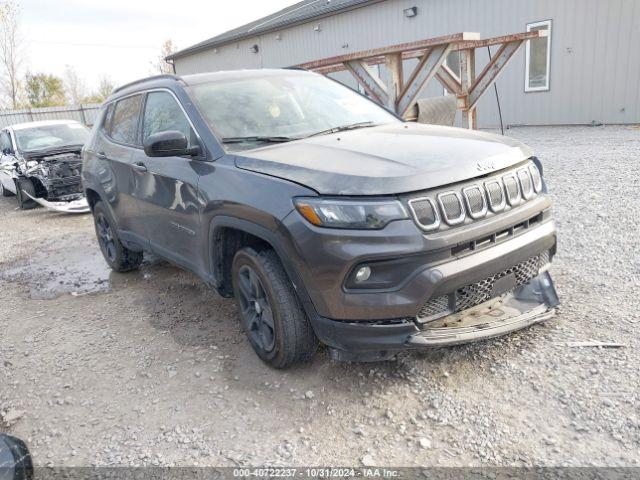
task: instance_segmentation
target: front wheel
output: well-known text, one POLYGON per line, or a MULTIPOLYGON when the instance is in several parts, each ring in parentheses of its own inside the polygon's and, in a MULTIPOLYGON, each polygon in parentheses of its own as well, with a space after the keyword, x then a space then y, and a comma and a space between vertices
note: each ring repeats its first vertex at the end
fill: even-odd
POLYGON ((132 251, 124 246, 119 239, 116 233, 115 224, 111 219, 104 206, 102 201, 98 201, 95 205, 93 210, 94 222, 99 245, 105 260, 112 269, 118 272, 125 272, 137 269, 142 262, 143 258, 143 252, 132 251))
POLYGON ((306 314, 302 308, 291 283, 277 255, 273 250, 267 249, 260 251, 247 247, 239 250, 234 257, 232 271, 234 293, 239 308, 243 328, 247 334, 250 342, 256 353, 263 361, 276 368, 285 368, 293 364, 309 360, 314 354, 318 345, 318 340, 314 333, 306 314))
POLYGON ((18 178, 16 181, 16 186, 17 198, 20 208, 24 210, 32 209, 38 206, 37 202, 30 198, 25 192, 35 198, 36 194, 35 189, 33 182, 29 179, 25 178, 18 178))

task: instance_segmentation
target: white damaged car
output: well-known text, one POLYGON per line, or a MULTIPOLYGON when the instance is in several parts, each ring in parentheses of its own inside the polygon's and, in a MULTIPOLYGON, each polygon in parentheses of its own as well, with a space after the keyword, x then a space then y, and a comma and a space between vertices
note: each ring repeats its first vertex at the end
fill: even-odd
POLYGON ((80 174, 82 166, 81 150, 89 135, 89 130, 83 125, 73 120, 52 120, 17 124, 6 127, 0 131, 0 192, 4 196, 16 195, 21 209, 30 209, 40 205, 57 211, 77 213, 90 211, 82 190, 80 174))

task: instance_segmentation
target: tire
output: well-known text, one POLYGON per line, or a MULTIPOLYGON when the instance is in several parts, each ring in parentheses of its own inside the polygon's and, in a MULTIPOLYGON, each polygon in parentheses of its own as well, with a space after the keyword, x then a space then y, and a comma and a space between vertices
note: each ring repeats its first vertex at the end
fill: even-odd
POLYGON ((101 200, 95 204, 93 210, 94 224, 99 245, 103 255, 110 268, 117 272, 126 272, 137 269, 143 261, 143 252, 138 252, 130 250, 123 245, 116 234, 115 223, 111 218, 101 200))
POLYGON ((30 179, 22 178, 18 178, 16 181, 16 186, 17 198, 19 206, 22 210, 26 210, 35 208, 39 205, 36 202, 24 194, 26 191, 30 196, 36 197, 34 184, 30 179))
POLYGON ((14 193, 9 190, 7 190, 4 186, 0 180, 0 191, 3 197, 11 197, 15 195, 14 193))
POLYGON ((283 368, 309 360, 317 352, 318 340, 314 333, 308 318, 302 307, 291 283, 276 253, 270 249, 257 251, 252 248, 246 247, 239 250, 234 257, 232 268, 232 278, 235 297, 239 308, 242 325, 254 350, 263 361, 275 368, 283 368))

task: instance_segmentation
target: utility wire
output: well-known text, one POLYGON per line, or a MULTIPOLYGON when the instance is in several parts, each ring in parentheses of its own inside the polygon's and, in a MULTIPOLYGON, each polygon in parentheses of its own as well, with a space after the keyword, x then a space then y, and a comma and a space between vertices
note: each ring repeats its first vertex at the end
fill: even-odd
POLYGON ((136 45, 124 45, 110 44, 88 43, 62 42, 52 41, 30 40, 31 43, 45 44, 56 45, 65 45, 83 47, 115 48, 126 49, 151 49, 156 50, 159 48, 156 46, 136 45))
MULTIPOLYGON (((502 116, 500 103, 498 91, 497 86, 497 84, 494 80, 494 89, 496 98, 499 117, 501 130, 501 134, 504 135, 504 129, 502 116)), ((492 58, 490 47, 491 46, 487 46, 488 53, 489 57, 489 61, 491 62, 492 58)))

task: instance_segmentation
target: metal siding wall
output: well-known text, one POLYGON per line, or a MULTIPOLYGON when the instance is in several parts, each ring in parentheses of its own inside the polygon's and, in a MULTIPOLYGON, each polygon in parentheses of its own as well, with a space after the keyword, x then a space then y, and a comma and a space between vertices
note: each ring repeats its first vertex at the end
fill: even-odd
MULTIPOLYGON (((549 92, 524 92, 524 47, 516 54, 497 81, 505 124, 564 124, 589 123, 593 120, 608 123, 638 123, 640 119, 640 0, 387 0, 383 2, 279 31, 282 40, 277 40, 275 32, 218 48, 218 53, 208 50, 175 60, 176 68, 179 74, 244 68, 281 67, 344 53, 463 31, 479 31, 484 38, 527 30, 526 23, 552 19, 550 86, 549 92), (418 15, 412 19, 404 17, 402 10, 412 6, 418 6, 418 15), (258 55, 249 51, 250 46, 256 43, 261 47, 258 55), (314 25, 320 25, 321 32, 314 31, 314 25)), ((495 95, 491 88, 478 103, 479 126, 495 126, 498 122, 495 95)), ((442 95, 443 89, 434 80, 425 90, 423 96, 442 95)), ((477 74, 481 71, 488 59, 486 49, 477 51, 477 74)), ((406 61, 406 70, 412 70, 406 61)))

